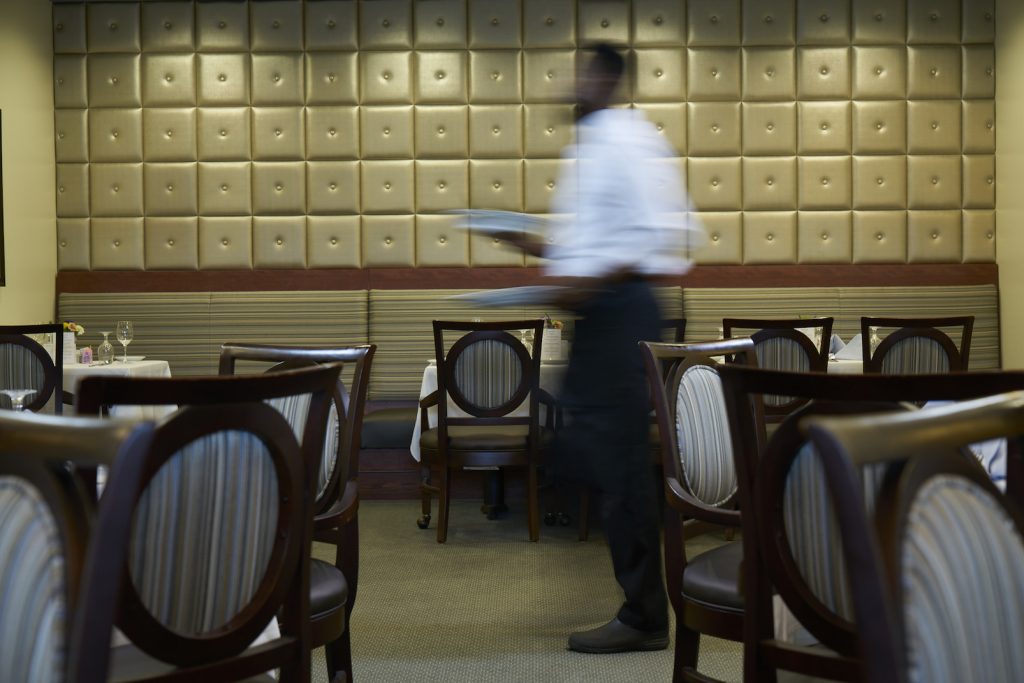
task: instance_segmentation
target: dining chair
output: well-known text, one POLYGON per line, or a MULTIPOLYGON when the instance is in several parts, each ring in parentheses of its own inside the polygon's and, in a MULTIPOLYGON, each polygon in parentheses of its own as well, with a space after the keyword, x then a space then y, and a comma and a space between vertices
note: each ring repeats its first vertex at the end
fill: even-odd
POLYGON ((539 537, 539 472, 542 452, 554 434, 555 399, 539 386, 543 320, 518 321, 483 322, 433 321, 438 388, 420 401, 421 455, 425 467, 439 469, 438 485, 423 481, 422 513, 429 524, 432 495, 438 495, 437 541, 443 544, 447 539, 453 472, 468 467, 521 467, 527 470, 529 540, 537 541, 539 537), (533 332, 530 349, 513 332, 533 332), (433 408, 437 411, 436 427, 430 427, 428 410, 433 408), (547 408, 545 425, 541 426, 539 416, 542 403, 547 408))
POLYGON ((930 374, 967 371, 974 320, 974 316, 940 318, 899 318, 861 317, 861 334, 864 373, 898 374, 930 374), (876 348, 872 348, 873 331, 880 328, 896 328, 879 341, 876 348), (958 346, 944 330, 959 330, 960 342, 958 346))
MULTIPOLYGON (((53 396, 53 414, 61 414, 65 398, 63 388, 63 326, 59 324, 38 324, 34 325, 0 325, 0 390, 31 389, 36 392, 24 405, 26 411, 39 412, 53 396), (52 334, 55 340, 55 353, 52 359, 42 345, 27 335, 52 334)), ((9 399, 5 396, 0 396, 0 405, 7 406, 9 399)))
MULTIPOLYGON (((353 680, 349 624, 357 592, 359 560, 358 491, 358 459, 363 415, 375 345, 332 347, 281 346, 255 344, 226 343, 220 348, 219 375, 234 375, 239 369, 239 361, 258 364, 268 373, 332 363, 339 364, 344 375, 348 364, 353 367, 350 387, 346 388, 344 379, 340 376, 334 389, 325 434, 323 450, 317 466, 317 484, 314 505, 314 541, 335 546, 335 568, 343 574, 348 585, 347 599, 344 605, 335 605, 326 612, 312 614, 312 648, 325 646, 326 663, 329 677, 333 681, 343 674, 348 682, 353 680)), ((306 412, 297 400, 273 401, 299 436, 307 419, 306 412)), ((319 581, 326 581, 328 586, 335 580, 332 572, 323 571, 322 562, 313 558, 310 578, 312 594, 321 593, 319 581)))
POLYGON ((846 563, 850 568, 864 664, 864 680, 899 683, 1017 680, 1024 667, 1024 519, 1019 508, 1003 496, 968 451, 971 444, 1001 438, 1020 443, 1024 434, 1024 392, 1019 391, 925 411, 875 418, 833 418, 808 421, 804 427, 820 456, 833 499, 837 501, 846 563), (872 510, 865 516, 865 502, 859 495, 857 469, 886 468, 886 475, 872 510))
MULTIPOLYGON (((754 331, 749 334, 754 341, 759 367, 763 368, 799 372, 827 372, 828 358, 833 322, 832 317, 783 320, 723 318, 723 333, 726 339, 736 335, 738 330, 754 331)), ((764 409, 767 422, 778 422, 801 405, 802 401, 793 397, 778 395, 764 397, 764 409)))
MULTIPOLYGON (((720 371, 735 449, 739 508, 754 513, 742 515, 743 579, 747 616, 744 644, 744 675, 746 680, 773 680, 779 670, 834 680, 865 681, 862 648, 849 581, 851 572, 842 561, 842 535, 836 532, 834 512, 816 451, 799 429, 801 420, 839 415, 873 415, 914 409, 912 403, 930 400, 961 401, 1024 388, 1024 372, 996 372, 909 376, 871 375, 831 375, 785 372, 729 365, 720 371), (807 402, 784 420, 762 448, 760 433, 750 427, 748 417, 750 401, 764 395, 782 393, 807 402), (817 645, 811 646, 796 644, 774 629, 775 594, 817 645)), ((1019 449, 1009 448, 1007 466, 1007 492, 1020 491, 1024 472, 1019 449)), ((860 473, 862 496, 870 503, 876 500, 885 472, 867 470, 860 473)))
MULTIPOLYGON (((179 408, 157 425, 152 447, 143 460, 119 470, 116 462, 101 498, 96 545, 101 548, 94 569, 98 576, 124 576, 116 626, 130 639, 131 645, 113 648, 110 667, 117 679, 178 680, 194 676, 199 680, 241 680, 278 668, 282 682, 310 680, 311 613, 324 611, 323 605, 337 605, 342 620, 348 587, 344 576, 327 562, 320 565, 336 579, 319 594, 310 591, 314 488, 329 411, 339 372, 337 365, 253 376, 161 378, 87 377, 81 383, 78 408, 93 415, 104 405, 173 405, 179 408), (273 403, 285 400, 308 401, 308 418, 297 440, 295 430, 273 403), (246 649, 276 618, 280 620, 280 637, 246 649), (108 532, 119 524, 123 533, 108 532)), ((110 629, 89 635, 79 654, 89 669, 96 665, 97 649, 109 648, 110 629)), ((90 610, 110 595, 84 595, 83 610, 90 610)))
MULTIPOLYGON (((152 424, 130 424, 94 419, 6 412, 0 415, 0 550, 0 635, 0 681, 76 681, 82 673, 69 661, 68 652, 76 649, 73 624, 80 635, 87 620, 79 614, 78 603, 87 561, 87 548, 93 511, 90 502, 69 473, 67 464, 110 464, 118 460, 139 458, 150 445, 154 430, 152 424)), ((111 618, 112 606, 105 604, 107 618, 111 618)))
POLYGON ((666 318, 662 320, 663 342, 672 343, 683 343, 685 336, 687 318, 666 318))
MULTIPOLYGON (((736 339, 704 343, 680 344, 641 343, 648 380, 651 386, 660 437, 662 466, 666 503, 664 510, 664 558, 667 587, 676 618, 674 681, 704 680, 696 671, 701 634, 738 641, 743 639, 744 599, 739 580, 744 548, 737 540, 688 558, 686 541, 715 528, 739 528, 741 515, 735 504, 737 483, 732 443, 719 374, 725 362, 756 365, 755 345, 751 339, 736 339)), ((759 401, 754 401, 745 416, 752 431, 763 431, 763 414, 759 401)))

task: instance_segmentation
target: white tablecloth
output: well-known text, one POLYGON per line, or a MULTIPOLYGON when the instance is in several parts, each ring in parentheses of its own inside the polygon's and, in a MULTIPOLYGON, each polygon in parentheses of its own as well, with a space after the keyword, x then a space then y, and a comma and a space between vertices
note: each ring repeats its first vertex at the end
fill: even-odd
MULTIPOLYGON (((76 394, 78 385, 83 378, 89 376, 163 377, 171 377, 170 367, 166 360, 146 360, 124 363, 117 361, 108 365, 64 364, 63 369, 63 382, 64 390, 76 394)), ((158 419, 176 410, 174 406, 115 406, 112 410, 112 416, 127 418, 158 419)))
POLYGON ((826 371, 830 374, 863 374, 863 360, 830 360, 826 371))
MULTIPOLYGON (((542 361, 540 371, 540 387, 555 397, 560 388, 567 366, 566 361, 542 361)), ((436 361, 431 360, 424 369, 419 397, 421 400, 438 389, 436 361)), ((420 446, 421 425, 418 411, 410 446, 410 452, 415 460, 420 461, 421 457, 420 446)), ((448 404, 448 414, 452 417, 468 417, 467 413, 458 408, 449 397, 448 404)), ((431 429, 437 426, 437 407, 428 409, 428 422, 431 429)), ((524 416, 528 414, 528 407, 525 402, 509 415, 512 416, 524 416)), ((542 406, 541 420, 546 419, 542 406)))

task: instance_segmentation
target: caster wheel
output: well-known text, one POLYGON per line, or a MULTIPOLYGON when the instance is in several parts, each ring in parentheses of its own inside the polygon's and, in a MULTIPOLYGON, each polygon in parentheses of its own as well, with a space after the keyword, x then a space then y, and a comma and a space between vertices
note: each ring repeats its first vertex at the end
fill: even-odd
POLYGON ((544 522, 546 526, 553 526, 556 524, 557 518, 556 514, 549 512, 550 513, 545 513, 544 518, 544 522))
POLYGON ((423 515, 418 518, 416 523, 419 529, 425 530, 429 527, 431 519, 431 515, 423 515))
POLYGON ((558 524, 563 527, 568 527, 571 523, 571 519, 568 515, 563 513, 559 513, 558 518, 558 524))

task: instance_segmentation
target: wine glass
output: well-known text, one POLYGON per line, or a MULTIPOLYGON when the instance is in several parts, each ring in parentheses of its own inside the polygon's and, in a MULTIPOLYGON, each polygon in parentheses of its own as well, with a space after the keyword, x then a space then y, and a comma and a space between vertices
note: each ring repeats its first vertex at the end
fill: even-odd
POLYGON ((103 336, 103 341, 99 346, 97 350, 97 360, 103 364, 109 364, 113 362, 114 358, 114 349, 109 340, 109 336, 113 333, 109 331, 100 332, 103 336))
POLYGON ((4 390, 0 390, 0 394, 5 395, 10 398, 13 411, 24 411, 24 402, 27 397, 37 393, 37 390, 33 389, 6 389, 4 390))
POLYGON ((118 341, 124 348, 124 357, 123 362, 127 364, 127 348, 133 338, 133 322, 126 320, 116 322, 116 336, 118 341))

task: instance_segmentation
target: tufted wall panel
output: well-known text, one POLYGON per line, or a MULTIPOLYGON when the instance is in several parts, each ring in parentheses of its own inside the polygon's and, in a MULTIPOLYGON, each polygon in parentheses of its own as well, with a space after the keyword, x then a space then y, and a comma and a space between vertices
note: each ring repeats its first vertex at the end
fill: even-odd
POLYGON ((706 264, 992 262, 995 255, 994 0, 271 0, 225 1, 53 2, 59 268, 64 270, 516 266, 535 264, 485 238, 456 231, 443 211, 466 206, 547 213, 563 147, 572 141, 571 108, 565 103, 582 45, 603 39, 627 48, 633 79, 618 95, 621 104, 642 109, 678 152, 694 205, 711 237, 693 257, 706 264))

